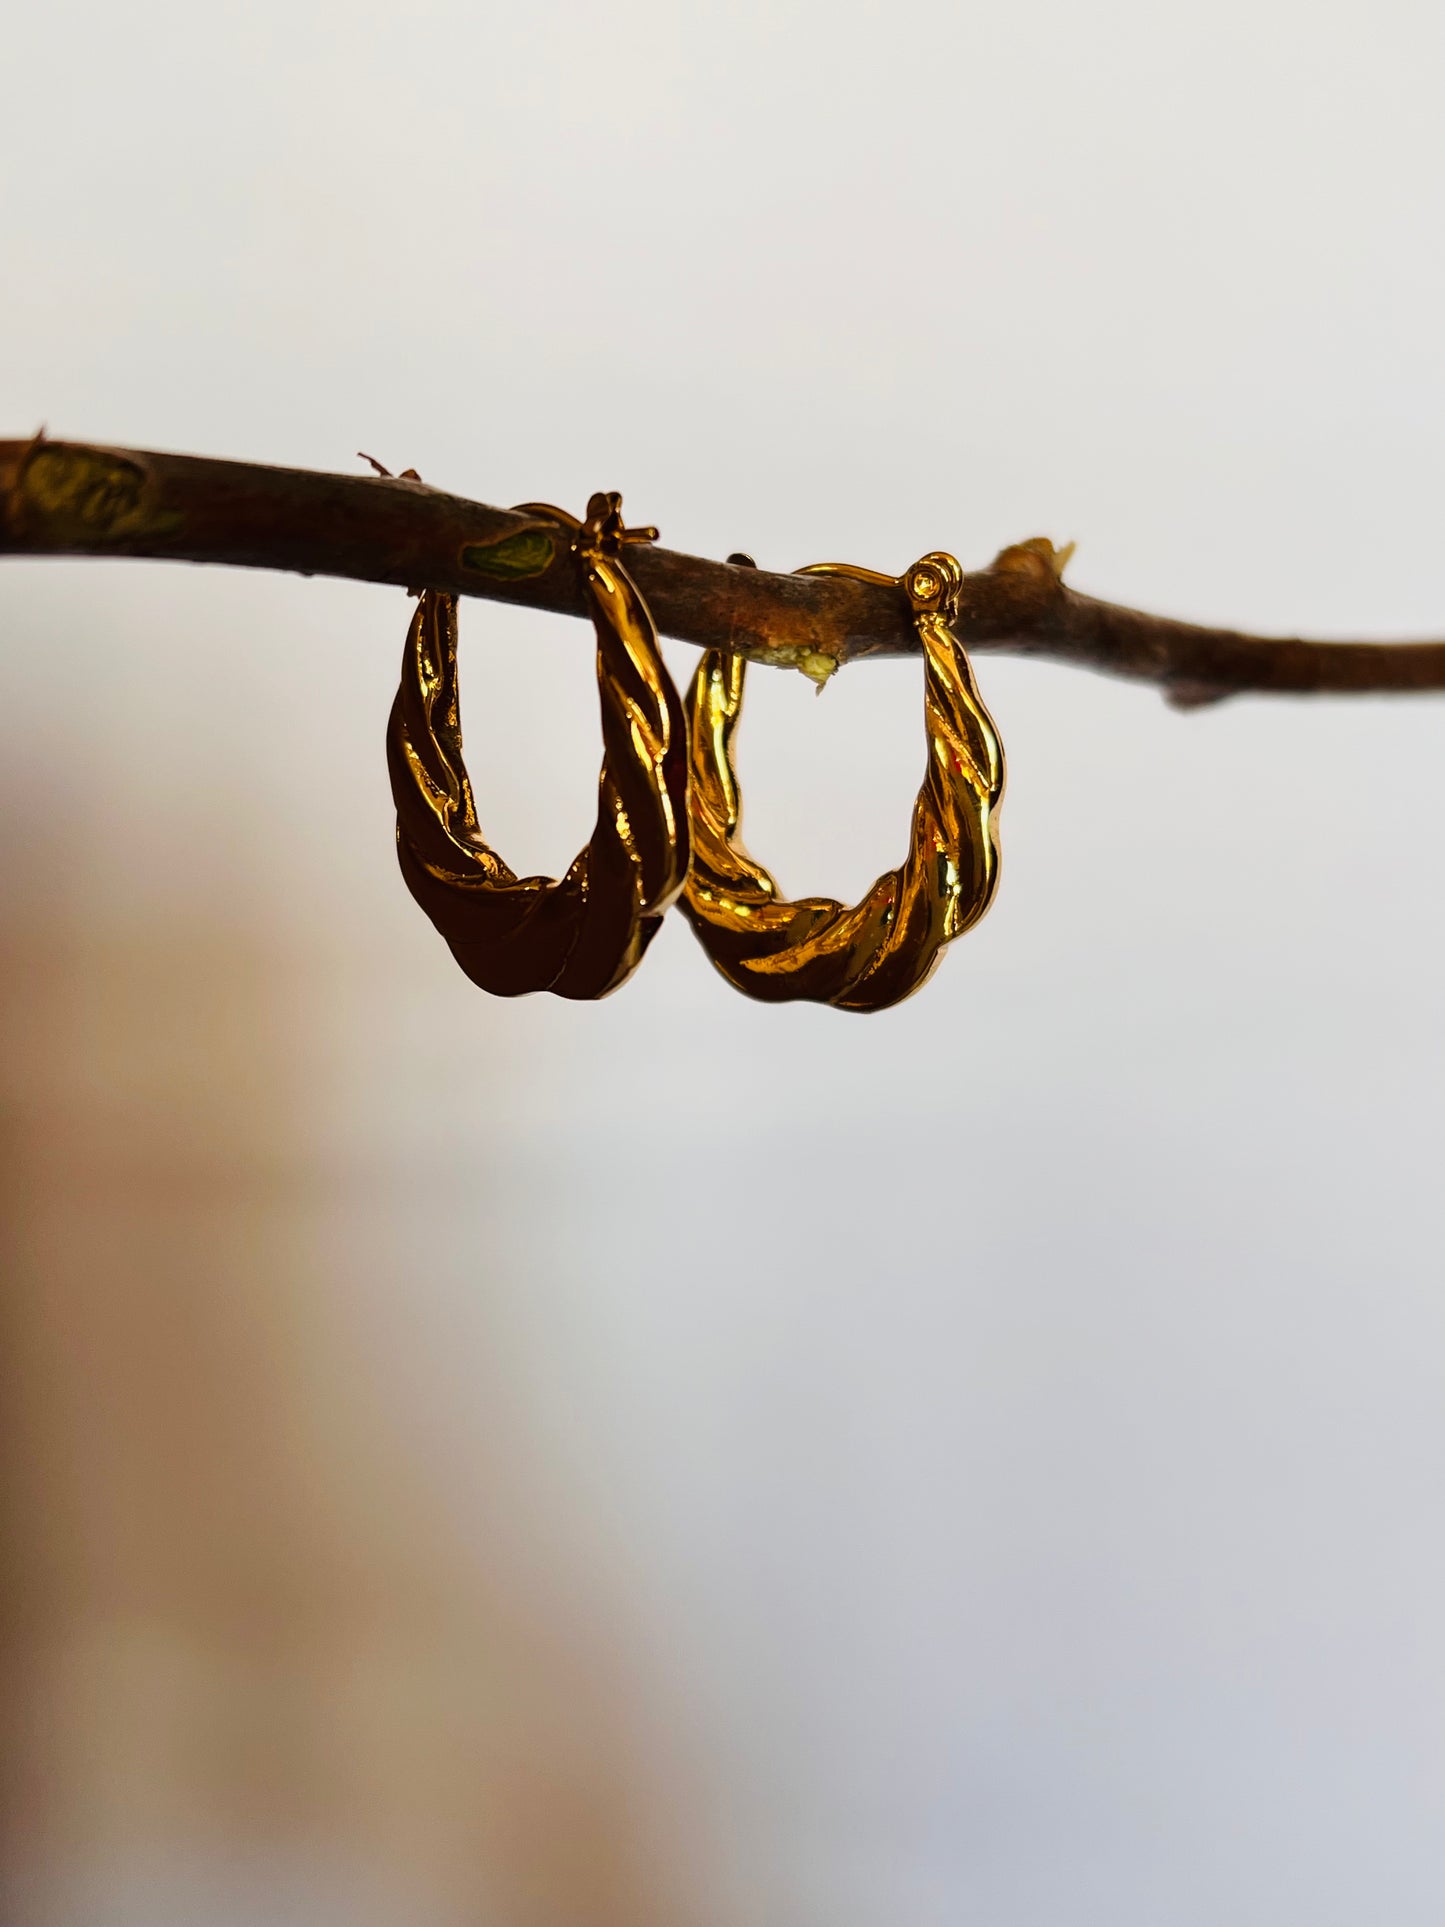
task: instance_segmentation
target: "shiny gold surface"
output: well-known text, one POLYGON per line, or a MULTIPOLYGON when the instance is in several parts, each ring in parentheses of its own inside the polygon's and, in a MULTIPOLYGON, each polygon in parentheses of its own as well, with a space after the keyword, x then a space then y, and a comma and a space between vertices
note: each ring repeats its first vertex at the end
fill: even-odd
POLYGON ((591 839, 562 878, 518 877, 483 839, 463 758, 459 709, 456 597, 424 590, 408 632, 401 681, 388 728, 388 760, 397 815, 398 852, 405 881, 471 980, 492 993, 509 996, 543 990, 574 999, 598 999, 621 985, 636 968, 663 915, 681 890, 688 864, 685 723, 680 700, 662 661, 652 616, 620 557, 625 543, 655 540, 656 530, 624 528, 618 494, 593 495, 584 524, 548 505, 526 504, 526 512, 563 525, 577 563, 597 637, 597 669, 604 749, 596 824, 591 839))
MULTIPOLYGON (((997 732, 979 694, 968 658, 951 629, 964 574, 951 554, 926 555, 901 578, 923 649, 928 767, 913 812, 908 852, 902 865, 880 877, 862 901, 851 908, 826 898, 782 899, 772 876, 748 854, 739 837, 741 802, 731 745, 741 709, 746 667, 742 658, 720 650, 705 653, 688 693, 693 859, 682 908, 719 972, 744 993, 766 1001, 811 1000, 861 1012, 887 1008, 917 990, 935 968, 943 946, 979 921, 991 902, 998 878, 997 812, 1004 785, 1004 758, 997 732)), ((821 564, 799 573, 838 573, 873 581, 893 580, 847 565, 821 564)))

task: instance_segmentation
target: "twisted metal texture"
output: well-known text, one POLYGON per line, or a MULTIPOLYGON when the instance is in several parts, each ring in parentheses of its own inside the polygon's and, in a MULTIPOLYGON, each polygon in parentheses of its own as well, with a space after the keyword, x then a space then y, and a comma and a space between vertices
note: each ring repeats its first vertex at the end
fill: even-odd
MULTIPOLYGON (((693 860, 682 904, 693 929, 719 971, 738 989, 765 1002, 804 999, 856 1011, 875 1011, 896 1004, 921 986, 939 962, 942 947, 980 920, 992 900, 998 880, 997 812, 1004 785, 1004 757, 997 731, 979 694, 968 658, 951 629, 964 574, 953 555, 931 552, 901 577, 924 656, 928 768, 913 811, 908 853, 900 867, 883 875, 853 908, 827 898, 782 899, 772 875, 748 854, 739 837, 741 801, 731 746, 742 704, 746 667, 742 657, 718 650, 705 653, 688 693, 693 860)), ((821 564, 806 573, 847 573, 875 581, 893 580, 843 565, 821 564)))
POLYGON ((562 878, 518 877, 482 837, 463 755, 459 707, 456 597, 424 590, 408 632, 400 685, 387 729, 388 762, 397 815, 397 848, 404 879, 470 979, 494 995, 513 996, 542 990, 573 999, 598 999, 619 987, 637 967, 664 913, 681 891, 689 860, 685 723, 680 700, 660 656, 653 617, 619 556, 624 543, 655 540, 656 530, 624 528, 618 494, 593 495, 584 524, 548 505, 528 504, 524 512, 574 530, 571 547, 597 638, 596 663, 604 747, 596 825, 590 840, 562 878))

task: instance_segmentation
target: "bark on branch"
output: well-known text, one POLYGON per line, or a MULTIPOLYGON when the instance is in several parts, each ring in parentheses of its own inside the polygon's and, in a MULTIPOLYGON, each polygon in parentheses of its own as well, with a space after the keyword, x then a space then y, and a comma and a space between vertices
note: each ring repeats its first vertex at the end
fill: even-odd
MULTIPOLYGON (((573 571, 552 527, 520 513, 484 506, 416 482, 299 470, 37 440, 0 442, 0 554, 129 556, 276 569, 451 591, 572 614, 583 613, 573 571)), ((958 633, 968 649, 1034 655, 1159 684, 1174 703, 1187 706, 1239 693, 1415 693, 1445 689, 1445 642, 1363 643, 1268 639, 1156 617, 1075 593, 1060 580, 1065 555, 1036 538, 1004 550, 988 568, 967 575, 958 633)), ((887 587, 839 578, 789 576, 734 567, 659 548, 631 549, 627 560, 664 634, 696 645, 730 647, 761 663, 798 667, 820 677, 836 664, 872 655, 911 653, 918 645, 903 596, 887 587)))

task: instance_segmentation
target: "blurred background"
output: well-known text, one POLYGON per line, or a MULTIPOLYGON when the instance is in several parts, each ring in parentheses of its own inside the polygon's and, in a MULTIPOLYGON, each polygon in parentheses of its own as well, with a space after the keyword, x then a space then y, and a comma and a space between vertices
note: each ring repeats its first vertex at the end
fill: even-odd
MULTIPOLYGON (((1011 761, 999 902, 915 1001, 872 1020, 736 997, 675 920, 629 987, 601 1006, 489 1001, 464 980, 398 878, 381 741, 410 605, 380 587, 140 563, 0 564, 0 1669, 6 1920, 28 1927, 955 1927, 1437 1924, 1445 1908, 1445 1200, 1442 1196, 1445 718, 1440 701, 1239 701, 1183 717, 1152 692, 1044 663, 979 663, 1011 761)), ((835 556, 894 571, 936 544, 975 567, 1030 534, 1077 541, 1076 587, 1183 617, 1336 637, 1441 634, 1443 15, 1425 0, 798 4, 54 4, 7 24, 0 429, 346 471, 358 449, 492 503, 618 489, 670 546, 784 567, 835 556)), ((854 894, 898 857, 921 764, 917 663, 855 666, 817 698, 800 675, 755 674, 741 746, 752 843, 790 892, 854 894)), ((472 602, 461 613, 468 753, 488 833, 518 870, 563 868, 591 824, 598 745, 588 629, 472 602)))

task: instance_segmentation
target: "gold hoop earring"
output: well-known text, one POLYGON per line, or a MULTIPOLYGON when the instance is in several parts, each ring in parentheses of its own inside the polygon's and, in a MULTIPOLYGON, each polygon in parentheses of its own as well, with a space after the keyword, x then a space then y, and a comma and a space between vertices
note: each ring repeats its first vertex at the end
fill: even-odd
POLYGON ((443 591, 423 591, 408 633, 401 680, 388 727, 388 761, 397 815, 397 849, 405 882, 472 981, 493 994, 512 996, 543 990, 572 999, 598 999, 620 986, 637 967, 665 912, 681 891, 689 860, 685 722, 679 698, 659 653, 657 630, 643 597, 620 559, 623 544, 656 540, 656 529, 624 527, 619 494, 594 494, 584 523, 546 504, 525 504, 524 511, 568 526, 597 640, 596 664, 604 745, 597 820, 591 839, 562 878, 518 877, 482 838, 462 751, 457 668, 457 600, 443 591))
POLYGON ((914 808, 908 854, 900 867, 881 876, 863 900, 851 908, 825 898, 782 899, 772 875, 748 854, 738 837, 741 803, 731 745, 742 703, 746 662, 733 654, 711 650, 702 659, 688 694, 693 859, 682 908, 712 961, 732 985, 766 1002, 805 999, 859 1012, 895 1005, 921 986, 939 962, 942 948, 977 922, 989 908, 998 880, 997 812, 1005 781, 1001 741, 977 688, 969 660, 952 630, 964 574, 953 555, 931 552, 897 579, 840 564, 817 564, 798 573, 846 574, 877 582, 899 582, 909 599, 924 659, 928 768, 914 808))

